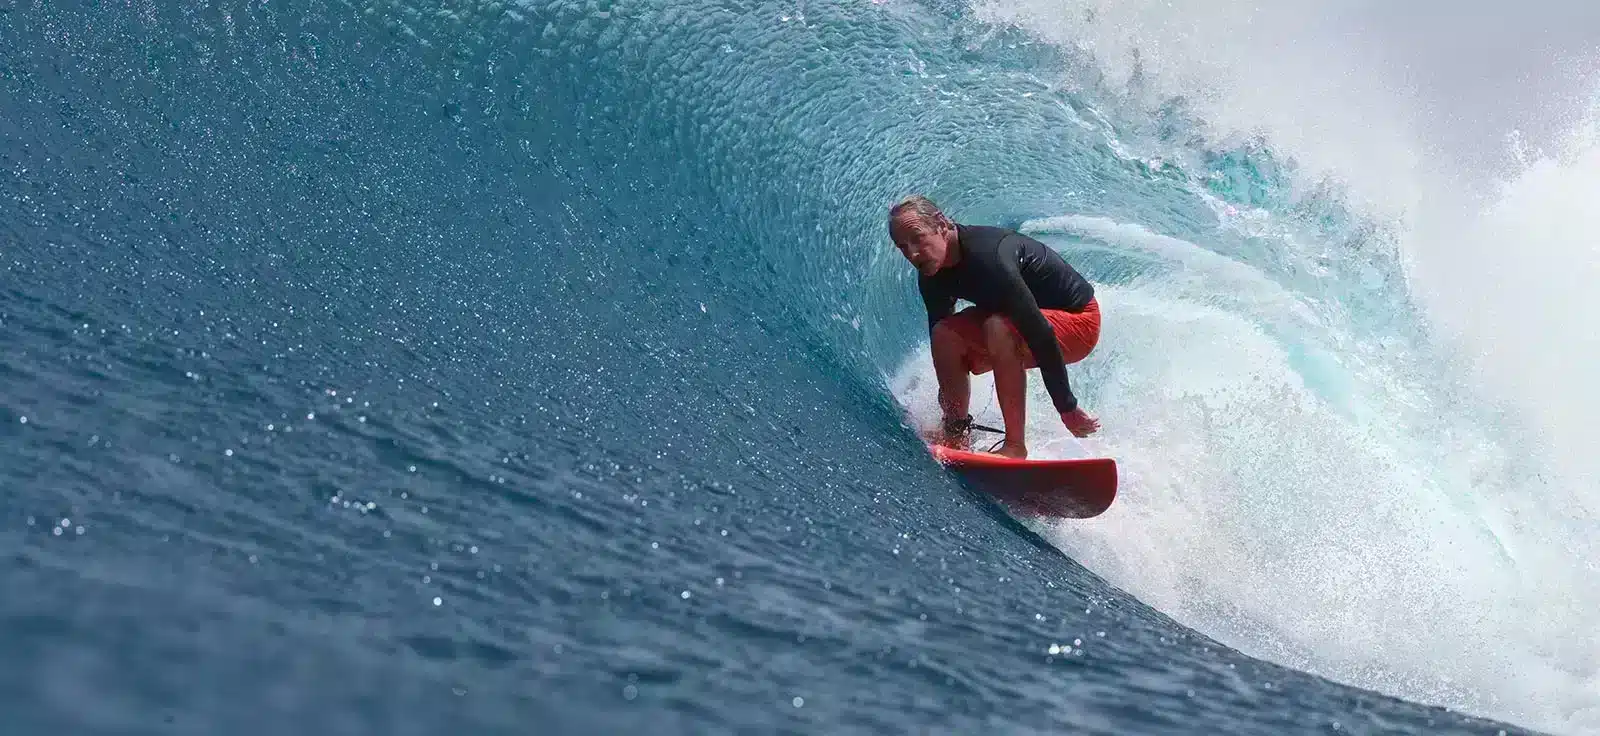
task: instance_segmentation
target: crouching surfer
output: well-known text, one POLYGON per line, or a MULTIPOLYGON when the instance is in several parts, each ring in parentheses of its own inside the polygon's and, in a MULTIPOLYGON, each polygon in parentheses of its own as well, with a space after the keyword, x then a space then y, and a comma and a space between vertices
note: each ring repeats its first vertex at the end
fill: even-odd
POLYGON ((1066 366, 1084 359, 1098 343, 1102 321, 1092 285, 1056 252, 1036 240, 1009 229, 954 223, 928 198, 918 195, 901 200, 889 210, 889 231, 896 248, 919 271, 919 289, 926 308, 942 415, 942 430, 935 443, 959 449, 969 449, 972 418, 969 412, 970 376, 994 371, 994 386, 1004 421, 1005 439, 997 454, 1026 459, 1025 422, 1026 370, 1037 367, 1062 422, 1076 437, 1086 437, 1099 429, 1099 421, 1082 408, 1071 391, 1066 366), (953 311, 959 298, 973 304, 959 312, 953 311))

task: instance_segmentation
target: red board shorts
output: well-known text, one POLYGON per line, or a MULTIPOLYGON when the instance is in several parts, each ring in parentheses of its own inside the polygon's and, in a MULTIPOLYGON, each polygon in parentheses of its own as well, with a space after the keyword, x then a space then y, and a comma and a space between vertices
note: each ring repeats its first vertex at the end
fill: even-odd
MULTIPOLYGON (((1070 364, 1084 360, 1098 343, 1101 330, 1101 316, 1096 300, 1091 299, 1081 312, 1047 309, 1040 310, 1053 331, 1065 363, 1070 364)), ((975 375, 986 373, 992 370, 992 362, 983 330, 984 319, 991 314, 974 306, 965 309, 939 322, 940 327, 947 325, 961 337, 967 348, 966 360, 968 371, 975 375)), ((1007 317, 1006 321, 1015 336, 1025 368, 1037 368, 1037 362, 1014 324, 1007 317)))

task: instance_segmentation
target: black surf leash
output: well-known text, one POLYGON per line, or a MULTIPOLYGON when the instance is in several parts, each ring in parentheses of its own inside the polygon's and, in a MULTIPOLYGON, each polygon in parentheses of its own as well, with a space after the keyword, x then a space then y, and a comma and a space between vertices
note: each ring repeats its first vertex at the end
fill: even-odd
POLYGON ((973 422, 972 417, 969 415, 958 420, 945 422, 945 430, 947 435, 957 432, 966 433, 970 430, 978 430, 1001 435, 1001 439, 989 448, 987 452, 993 453, 1004 444, 1004 430, 991 427, 973 422))

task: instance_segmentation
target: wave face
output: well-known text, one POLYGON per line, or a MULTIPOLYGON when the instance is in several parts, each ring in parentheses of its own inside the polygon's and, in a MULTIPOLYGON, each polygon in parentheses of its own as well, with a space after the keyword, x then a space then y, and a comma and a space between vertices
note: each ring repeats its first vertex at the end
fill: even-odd
MULTIPOLYGON (((1600 726, 1591 507, 1549 502, 1580 495, 1508 435, 1522 419, 1476 397, 1412 287, 1414 273, 1386 215, 1366 216, 1339 187, 1305 187, 1298 165, 1260 139, 1222 146, 1206 134, 1205 110, 1170 96, 1138 106, 1095 56, 998 6, 940 2, 532 1, 0 2, 0 438, 7 497, 0 505, 7 710, 25 731, 258 733, 311 724, 359 733, 522 732, 533 718, 555 730, 1025 730, 1285 732, 1286 728, 1495 733, 1478 715, 1561 732, 1600 726), (1072 378, 1108 427, 1087 449, 1116 454, 1128 474, 1121 501, 1102 519, 1069 525, 1018 524, 932 467, 908 423, 929 411, 924 324, 910 272, 884 238, 885 205, 912 190, 929 194, 961 220, 1021 227, 1060 249, 1099 284, 1107 338, 1072 378)), ((1068 448, 1048 417, 1034 417, 1043 453, 1068 448)))

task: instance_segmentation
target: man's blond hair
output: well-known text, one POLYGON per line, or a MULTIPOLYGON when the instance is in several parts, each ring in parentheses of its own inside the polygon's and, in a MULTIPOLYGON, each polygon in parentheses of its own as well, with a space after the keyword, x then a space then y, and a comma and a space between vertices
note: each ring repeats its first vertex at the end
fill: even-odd
POLYGON ((909 210, 918 219, 932 226, 948 219, 936 204, 924 195, 914 194, 903 198, 890 208, 888 217, 891 222, 898 217, 909 210))

